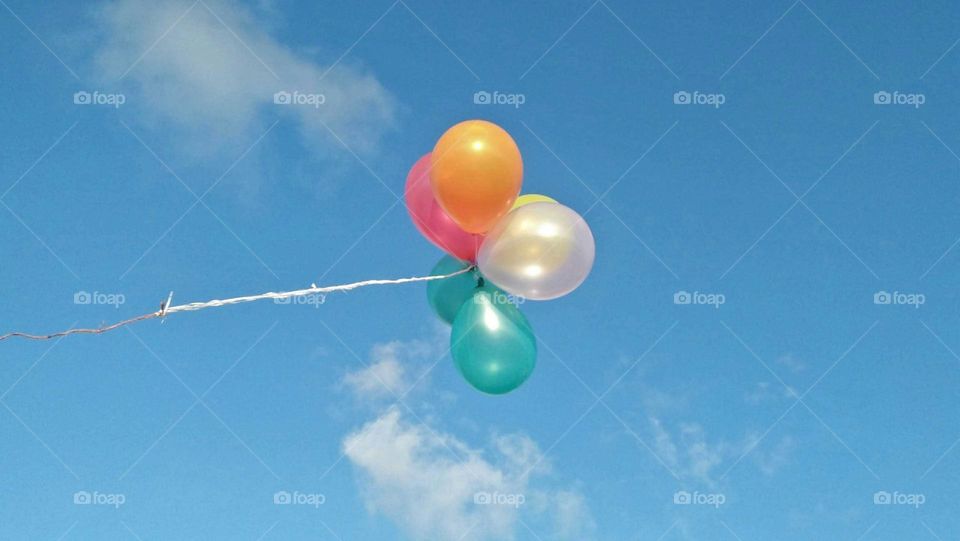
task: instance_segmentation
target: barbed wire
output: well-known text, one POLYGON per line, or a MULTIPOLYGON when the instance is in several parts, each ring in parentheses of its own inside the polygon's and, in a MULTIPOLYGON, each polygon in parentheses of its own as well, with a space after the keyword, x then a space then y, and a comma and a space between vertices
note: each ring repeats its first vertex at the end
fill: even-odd
POLYGON ((283 299, 301 297, 316 294, 350 290, 375 285, 390 285, 448 279, 474 270, 475 266, 470 266, 449 274, 393 279, 376 279, 338 285, 319 287, 313 284, 308 288, 283 292, 270 292, 254 295, 189 303, 181 305, 171 306, 173 293, 171 292, 166 301, 162 303, 159 310, 138 316, 109 325, 96 328, 76 328, 44 335, 37 335, 21 332, 11 332, 0 336, 0 341, 16 337, 32 340, 46 340, 63 337, 74 334, 100 334, 145 320, 165 317, 174 313, 192 311, 269 299, 283 299))

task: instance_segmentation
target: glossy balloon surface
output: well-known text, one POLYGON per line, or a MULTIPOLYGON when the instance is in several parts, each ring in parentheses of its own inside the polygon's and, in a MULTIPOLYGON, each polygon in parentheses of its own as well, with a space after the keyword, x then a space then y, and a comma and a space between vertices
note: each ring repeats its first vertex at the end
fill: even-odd
POLYGON ((467 261, 475 261, 477 251, 482 241, 482 236, 466 232, 442 209, 434 197, 430 179, 431 158, 429 153, 419 159, 409 172, 406 183, 404 196, 407 209, 414 224, 423 236, 449 254, 467 261))
POLYGON ((580 215, 566 206, 556 203, 534 202, 513 210, 488 233, 478 253, 478 266, 485 277, 507 292, 532 300, 549 300, 568 294, 579 286, 587 277, 592 267, 595 254, 594 239, 589 227, 580 215))
POLYGON ((504 394, 517 388, 530 376, 536 363, 536 341, 532 329, 526 319, 517 307, 509 302, 506 295, 489 286, 478 287, 470 300, 463 304, 454 321, 451 333, 451 354, 459 371, 474 388, 489 394, 504 394))
POLYGON ((445 212, 464 230, 471 233, 484 233, 510 210, 520 190, 523 173, 522 159, 518 147, 507 132, 495 124, 480 120, 469 120, 455 125, 442 135, 436 144, 432 153, 431 179, 434 196, 445 212))
MULTIPOLYGON (((447 279, 427 281, 427 290, 428 302, 439 318, 447 323, 452 324, 461 306, 473 296, 478 284, 478 272, 474 271, 458 275, 447 279)), ((430 274, 434 276, 450 274, 467 267, 468 264, 450 256, 444 256, 434 267, 430 274)))

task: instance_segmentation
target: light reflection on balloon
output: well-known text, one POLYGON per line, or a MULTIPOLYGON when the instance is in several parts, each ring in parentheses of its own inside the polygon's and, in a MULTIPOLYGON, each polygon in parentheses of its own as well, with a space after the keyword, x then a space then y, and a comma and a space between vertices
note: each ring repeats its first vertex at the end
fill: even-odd
POLYGON ((495 124, 481 120, 468 120, 451 127, 438 140, 431 155, 432 164, 430 172, 433 193, 440 206, 463 230, 472 233, 483 233, 492 227, 503 216, 510 211, 521 187, 523 171, 522 158, 515 142, 507 132, 495 124))
POLYGON ((451 331, 451 354, 455 364, 463 376, 474 388, 489 394, 501 394, 509 392, 521 385, 532 374, 536 361, 536 341, 529 323, 517 307, 508 301, 508 297, 489 284, 476 288, 471 300, 466 301, 458 312, 451 331))
POLYGON ((581 284, 591 270, 595 254, 595 248, 593 236, 586 222, 574 211, 558 203, 534 202, 513 210, 488 233, 478 253, 478 264, 481 271, 489 280, 509 293, 535 300, 548 300, 568 294, 581 284))
POLYGON ((484 323, 489 331, 495 331, 499 329, 500 323, 494 310, 491 306, 488 305, 484 307, 484 323))

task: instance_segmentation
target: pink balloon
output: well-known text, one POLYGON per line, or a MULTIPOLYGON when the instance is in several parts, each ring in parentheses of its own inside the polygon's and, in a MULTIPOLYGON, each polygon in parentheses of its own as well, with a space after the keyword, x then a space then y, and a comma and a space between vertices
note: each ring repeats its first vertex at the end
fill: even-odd
POLYGON ((430 178, 430 152, 416 162, 408 174, 405 190, 405 200, 407 209, 414 224, 423 236, 449 254, 466 261, 475 262, 478 249, 483 239, 483 235, 467 233, 460 228, 442 209, 433 194, 430 178))

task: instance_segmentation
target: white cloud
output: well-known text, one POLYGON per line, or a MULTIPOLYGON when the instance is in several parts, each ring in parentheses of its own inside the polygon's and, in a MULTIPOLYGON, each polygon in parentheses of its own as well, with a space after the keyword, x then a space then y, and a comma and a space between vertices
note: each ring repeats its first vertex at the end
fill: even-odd
POLYGON ((343 444, 345 454, 355 466, 361 469, 367 481, 365 497, 370 508, 389 517, 416 539, 456 540, 457 539, 510 538, 518 511, 506 505, 477 505, 474 499, 478 492, 511 494, 524 493, 527 483, 517 477, 523 472, 507 459, 501 468, 483 459, 478 451, 473 450, 451 436, 430 431, 425 426, 404 421, 398 409, 392 409, 346 438, 343 444))
POLYGON ((201 154, 228 144, 236 154, 259 136, 276 119, 285 118, 295 120, 304 145, 316 150, 339 144, 327 132, 324 123, 359 152, 374 150, 382 134, 394 126, 394 101, 374 76, 344 62, 325 75, 326 68, 289 48, 263 30, 265 15, 221 0, 206 0, 195 4, 188 0, 117 0, 103 4, 96 12, 97 29, 101 38, 93 56, 99 79, 105 84, 117 84, 129 96, 124 109, 133 108, 140 119, 161 128, 174 129, 182 140, 201 154), (282 90, 324 94, 325 103, 318 107, 273 104, 273 94, 282 90))
POLYGON ((369 364, 363 368, 346 374, 342 381, 360 399, 365 400, 381 398, 394 399, 407 393, 418 377, 412 373, 414 367, 425 371, 424 362, 437 355, 437 345, 424 341, 395 341, 375 345, 371 352, 369 364))
POLYGON ((344 381, 352 390, 355 394, 364 397, 400 396, 410 387, 405 369, 396 358, 386 358, 358 371, 349 373, 344 377, 344 381))
POLYGON ((699 425, 691 423, 681 423, 676 431, 676 435, 672 435, 663 421, 654 417, 647 418, 654 434, 654 449, 660 458, 682 479, 692 479, 713 486, 716 482, 713 469, 736 453, 731 445, 722 441, 712 443, 708 441, 704 430, 699 425))
POLYGON ((704 429, 698 424, 683 423, 680 429, 680 437, 686 452, 688 474, 707 481, 711 480, 713 469, 724 461, 725 457, 740 453, 743 449, 738 449, 725 442, 716 442, 712 444, 708 442, 704 429))
MULTIPOLYGON (((370 512, 384 515, 415 540, 446 541, 471 541, 512 539, 518 528, 538 528, 541 534, 556 539, 588 539, 596 528, 582 493, 574 489, 551 487, 548 478, 551 468, 535 441, 522 434, 499 435, 493 438, 487 450, 473 448, 453 434, 436 430, 418 418, 410 419, 397 407, 391 407, 359 429, 345 437, 342 444, 344 453, 360 474, 363 497, 370 512)), ((365 385, 353 387, 365 394, 365 385)))

